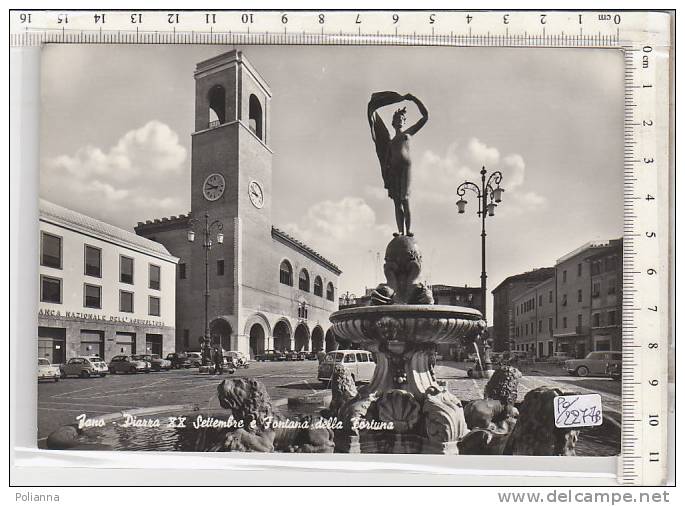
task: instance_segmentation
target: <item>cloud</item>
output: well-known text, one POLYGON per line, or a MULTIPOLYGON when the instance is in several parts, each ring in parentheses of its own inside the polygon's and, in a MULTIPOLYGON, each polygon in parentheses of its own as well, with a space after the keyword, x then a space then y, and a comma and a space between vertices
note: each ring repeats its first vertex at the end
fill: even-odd
POLYGON ((373 263, 373 256, 369 254, 383 247, 392 236, 394 228, 387 224, 378 224, 376 214, 363 198, 347 196, 337 201, 325 200, 312 205, 298 222, 291 222, 281 226, 285 231, 304 242, 342 268, 346 286, 354 287, 370 286, 377 282, 380 272, 373 263))
POLYGON ((537 210, 543 208, 547 205, 547 198, 534 192, 526 192, 522 193, 514 193, 513 196, 517 203, 525 210, 537 210))
POLYGON ((376 186, 372 186, 368 185, 364 187, 364 193, 373 199, 378 200, 385 200, 388 196, 387 190, 381 185, 376 186))
POLYGON ((526 164, 521 154, 512 153, 502 156, 500 150, 472 136, 465 142, 452 142, 441 156, 430 150, 425 151, 413 168, 414 186, 413 191, 416 198, 426 203, 444 204, 456 201, 456 189, 458 185, 467 180, 480 183, 480 170, 484 166, 489 170, 497 169, 501 171, 503 176, 502 186, 506 189, 505 197, 511 197, 519 207, 517 211, 536 209, 546 206, 546 199, 532 191, 521 192, 521 188, 524 184, 526 164))
POLYGON ((177 213, 187 211, 187 174, 184 170, 188 152, 179 142, 178 135, 164 123, 152 120, 139 128, 127 132, 108 150, 93 146, 84 146, 71 155, 65 154, 43 160, 41 171, 41 196, 54 202, 114 224, 129 228, 138 221, 160 216, 160 213, 177 213))

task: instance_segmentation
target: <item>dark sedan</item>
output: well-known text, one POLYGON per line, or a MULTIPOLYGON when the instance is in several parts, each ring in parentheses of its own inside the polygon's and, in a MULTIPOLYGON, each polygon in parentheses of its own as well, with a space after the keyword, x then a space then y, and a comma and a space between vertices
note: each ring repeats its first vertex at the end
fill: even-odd
POLYGON ((255 361, 282 361, 286 360, 286 356, 283 352, 276 350, 266 350, 262 352, 255 355, 255 361))

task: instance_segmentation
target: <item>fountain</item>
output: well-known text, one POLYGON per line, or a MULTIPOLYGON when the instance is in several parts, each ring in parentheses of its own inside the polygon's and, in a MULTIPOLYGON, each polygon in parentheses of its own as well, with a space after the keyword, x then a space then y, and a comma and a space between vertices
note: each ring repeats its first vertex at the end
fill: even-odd
MULTIPOLYGON (((200 411, 186 406, 146 410, 145 426, 125 431, 127 415, 122 413, 101 418, 102 425, 90 428, 70 425, 58 429, 46 439, 50 449, 77 449, 282 452, 321 453, 405 453, 517 455, 574 455, 579 430, 555 428, 552 410, 554 397, 566 394, 555 388, 539 387, 527 393, 522 403, 517 403, 519 370, 505 366, 490 374, 486 324, 480 311, 465 307, 435 304, 430 289, 420 281, 422 254, 410 228, 409 189, 410 178, 409 139, 427 122, 427 111, 417 97, 389 92, 374 93, 369 104, 368 117, 385 187, 394 202, 398 231, 386 247, 384 269, 386 281, 372 291, 370 305, 340 310, 329 315, 338 338, 375 353, 377 363, 371 382, 358 388, 349 370, 336 366, 332 379, 332 401, 319 415, 282 413, 273 405, 264 385, 256 379, 238 377, 222 381, 216 388, 220 408, 200 411), (438 343, 479 343, 484 352, 480 375, 490 377, 482 399, 460 400, 437 379, 435 371, 438 343), (423 115, 417 123, 402 131, 407 108, 397 110, 392 119, 396 134, 392 139, 376 112, 377 108, 410 99, 423 115), (185 420, 182 426, 168 420, 185 420)), ((597 455, 615 451, 617 423, 606 426, 611 435, 597 434, 597 455)))
POLYGON ((384 271, 388 282, 378 286, 371 294, 372 305, 340 310, 330 316, 336 335, 356 346, 374 351, 377 359, 375 373, 369 384, 361 387, 356 395, 337 408, 337 416, 343 421, 344 429, 336 434, 336 451, 359 452, 373 452, 382 449, 389 453, 458 453, 457 442, 468 432, 461 402, 436 380, 434 369, 437 343, 454 343, 461 339, 476 338, 486 327, 478 310, 455 306, 435 305, 430 290, 418 281, 421 270, 421 255, 416 239, 405 235, 399 235, 391 240, 386 249, 384 271))

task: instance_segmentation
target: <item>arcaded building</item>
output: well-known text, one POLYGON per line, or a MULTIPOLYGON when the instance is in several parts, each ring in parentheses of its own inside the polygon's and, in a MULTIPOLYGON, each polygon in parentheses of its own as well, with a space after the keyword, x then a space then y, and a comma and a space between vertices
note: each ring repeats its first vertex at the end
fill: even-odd
POLYGON ((232 51, 196 64, 195 127, 192 137, 191 182, 191 208, 189 214, 140 222, 135 229, 137 234, 163 244, 179 261, 176 278, 176 349, 181 350, 197 350, 204 332, 205 252, 203 235, 205 216, 213 223, 207 269, 209 288, 208 316, 212 338, 226 349, 248 352, 253 355, 267 349, 322 350, 336 347, 328 315, 337 309, 340 268, 310 247, 285 232, 274 224, 271 133, 271 91, 268 84, 240 51, 232 51), (192 224, 192 219, 200 222, 194 225, 195 241, 190 243, 187 236, 192 224), (217 241, 217 233, 223 233, 223 243, 217 241))

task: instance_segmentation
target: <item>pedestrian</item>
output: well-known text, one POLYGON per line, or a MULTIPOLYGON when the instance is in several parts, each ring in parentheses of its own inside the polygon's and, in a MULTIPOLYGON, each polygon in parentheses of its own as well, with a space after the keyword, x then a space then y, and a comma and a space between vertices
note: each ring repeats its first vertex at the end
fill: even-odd
POLYGON ((223 355, 222 350, 220 346, 216 345, 213 350, 213 354, 214 366, 215 374, 223 374, 223 355))

